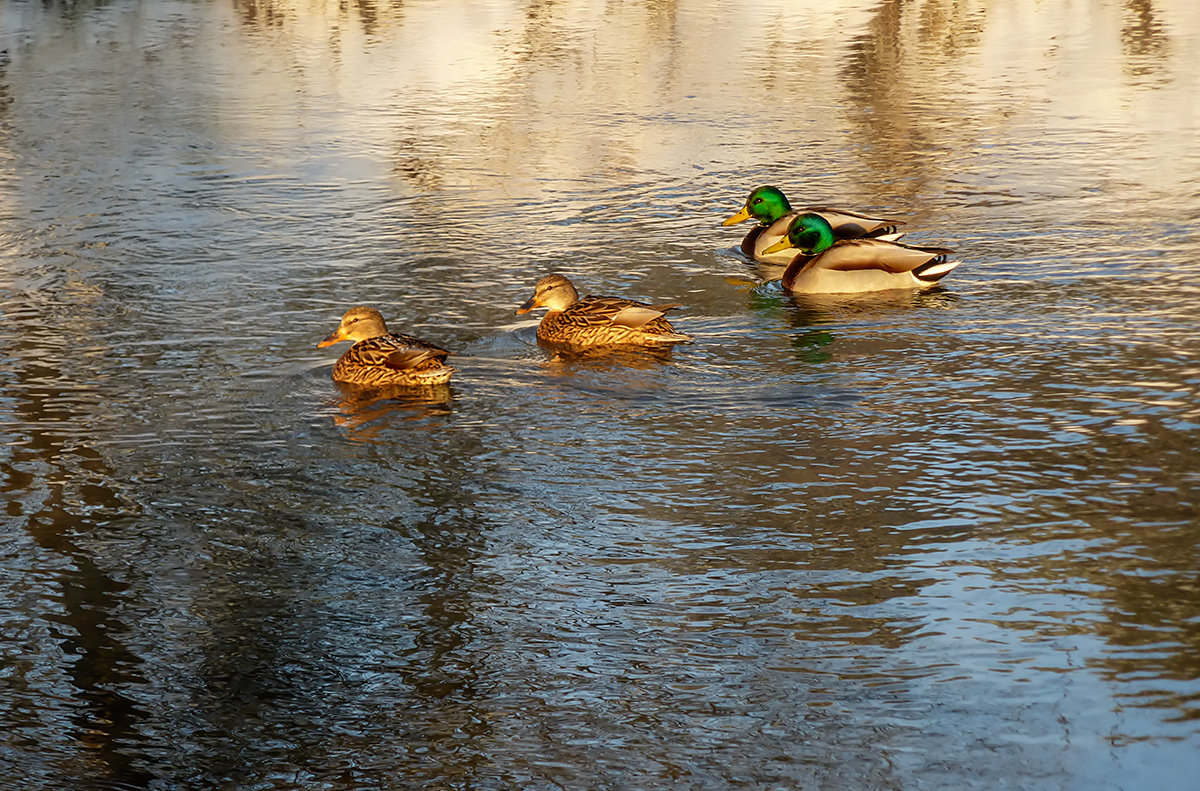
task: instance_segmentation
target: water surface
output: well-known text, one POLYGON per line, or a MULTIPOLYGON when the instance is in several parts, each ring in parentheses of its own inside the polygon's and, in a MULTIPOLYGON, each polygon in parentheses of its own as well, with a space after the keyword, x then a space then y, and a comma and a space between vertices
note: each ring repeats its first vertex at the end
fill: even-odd
POLYGON ((1200 20, 1186 0, 1050 4, 1035 2, 650 2, 113 2, 8 3, 0 11, 0 481, 6 508, 0 539, 0 787, 28 789, 558 788, 1107 789, 1185 787, 1200 767, 1200 589, 1196 573, 1200 476, 1200 119, 1195 88, 1200 20), (742 231, 718 225, 758 183, 778 183, 795 200, 906 216, 912 241, 955 247, 964 263, 934 291, 861 298, 787 296, 734 252, 742 231), (586 291, 684 303, 675 324, 698 339, 667 354, 560 360, 534 343, 534 322, 513 313, 545 272, 566 272, 586 291), (393 325, 456 350, 457 378, 441 397, 362 397, 328 381, 337 350, 315 349, 350 304, 376 305, 393 325))

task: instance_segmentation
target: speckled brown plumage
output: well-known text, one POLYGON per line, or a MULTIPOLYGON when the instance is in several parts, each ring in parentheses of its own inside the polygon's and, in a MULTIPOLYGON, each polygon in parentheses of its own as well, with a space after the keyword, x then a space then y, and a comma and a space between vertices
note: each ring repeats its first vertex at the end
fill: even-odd
POLYGON ((577 292, 568 279, 560 275, 551 275, 540 279, 533 295, 517 312, 524 313, 536 307, 547 307, 548 311, 538 326, 537 337, 543 342, 572 347, 633 346, 662 346, 691 340, 691 336, 677 332, 662 313, 678 305, 651 305, 617 297, 589 296, 579 299, 577 292))
POLYGON ((335 363, 331 376, 336 381, 365 386, 422 386, 443 384, 449 381, 454 369, 444 364, 450 352, 425 341, 405 334, 388 332, 382 316, 375 309, 359 306, 346 312, 337 330, 318 346, 323 347, 344 340, 356 341, 335 363))

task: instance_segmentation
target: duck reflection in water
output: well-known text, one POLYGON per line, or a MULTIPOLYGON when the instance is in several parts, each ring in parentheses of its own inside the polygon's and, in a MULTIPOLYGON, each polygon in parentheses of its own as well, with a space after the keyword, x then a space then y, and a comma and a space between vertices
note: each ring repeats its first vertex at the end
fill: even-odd
POLYGON ((658 369, 673 362, 671 347, 635 348, 627 347, 606 347, 587 349, 567 348, 539 340, 539 346, 552 353, 547 363, 550 369, 563 373, 571 373, 579 371, 615 371, 623 369, 646 370, 658 369))
POLYGON ((791 307, 793 325, 804 326, 873 317, 877 318, 917 309, 946 309, 954 306, 959 298, 955 293, 939 285, 923 290, 912 289, 854 294, 810 294, 779 292, 781 300, 791 307))
POLYGON ((334 416, 335 425, 355 431, 355 438, 362 441, 371 441, 395 420, 418 421, 447 417, 452 412, 452 393, 450 385, 366 387, 338 381, 337 386, 341 395, 336 404, 339 413, 334 416))
POLYGON ((832 358, 833 348, 845 328, 857 325, 876 323, 914 311, 947 310, 956 307, 960 296, 938 285, 924 290, 902 289, 878 292, 827 294, 804 294, 786 292, 778 282, 758 283, 743 282, 748 308, 794 330, 790 341, 796 357, 808 363, 822 363, 832 358))
POLYGON ((330 375, 341 391, 339 414, 334 420, 338 425, 357 430, 369 424, 373 427, 358 438, 368 439, 387 423, 383 418, 400 410, 406 412, 405 418, 419 418, 449 414, 451 394, 448 382, 454 370, 444 363, 450 352, 423 340, 407 335, 389 332, 382 316, 375 308, 356 306, 345 312, 336 330, 317 345, 320 349, 348 339, 354 344, 338 358, 330 375))

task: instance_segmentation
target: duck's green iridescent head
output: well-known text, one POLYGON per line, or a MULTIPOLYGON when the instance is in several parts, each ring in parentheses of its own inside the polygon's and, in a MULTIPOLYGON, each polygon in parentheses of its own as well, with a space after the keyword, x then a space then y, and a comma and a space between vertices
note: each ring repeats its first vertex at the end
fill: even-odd
POLYGON ((831 247, 836 241, 832 227, 826 219, 818 214, 809 212, 798 216, 790 222, 786 236, 778 242, 765 249, 763 253, 773 253, 792 247, 807 255, 816 255, 831 247))
POLYGON ((769 225, 792 211, 790 204, 780 189, 773 186, 760 186, 751 192, 742 210, 723 221, 722 225, 733 225, 748 219, 753 218, 763 225, 769 225))

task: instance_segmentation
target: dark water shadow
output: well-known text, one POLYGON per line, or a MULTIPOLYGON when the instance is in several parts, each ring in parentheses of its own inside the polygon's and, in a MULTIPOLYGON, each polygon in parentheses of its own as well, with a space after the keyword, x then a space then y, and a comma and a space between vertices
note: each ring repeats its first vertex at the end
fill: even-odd
POLYGON ((1170 39, 1154 0, 1125 0, 1125 19, 1121 32, 1122 51, 1125 58, 1123 66, 1125 73, 1135 79, 1155 78, 1163 81, 1167 80, 1165 63, 1171 52, 1170 39))
POLYGON ((473 779, 493 760, 493 724, 498 708, 496 683, 510 668, 495 668, 490 650, 504 642, 495 632, 493 608, 506 603, 502 578, 493 569, 491 542, 507 528, 504 513, 480 506, 491 497, 520 497, 520 492, 504 493, 503 474, 495 454, 479 433, 458 433, 454 449, 432 444, 423 455, 399 462, 416 483, 409 490, 415 511, 391 520, 384 527, 410 541, 419 560, 405 583, 416 597, 411 625, 412 645, 403 655, 397 671, 407 687, 408 708, 399 725, 405 730, 403 741, 421 746, 423 755, 414 755, 405 761, 405 782, 417 787, 442 784, 447 778, 473 779))
MULTIPOLYGON (((335 9, 344 22, 357 23, 368 38, 376 38, 384 29, 401 24, 405 17, 405 0, 340 0, 335 4, 331 4, 330 10, 335 9)), ((298 14, 296 4, 287 0, 234 0, 233 5, 242 24, 249 28, 269 31, 299 24, 303 14, 298 14)), ((331 29, 338 30, 338 25, 331 25, 331 29)))
POLYGON ((139 766, 138 754, 145 742, 140 727, 147 714, 127 692, 146 685, 142 661, 124 640, 134 629, 123 617, 132 585, 108 569, 89 544, 133 525, 142 511, 117 483, 119 479, 83 429, 103 407, 96 389, 78 381, 78 367, 64 365, 63 356, 71 354, 70 329, 27 305, 18 310, 1 307, 15 339, 2 350, 4 358, 20 361, 11 369, 4 388, 20 429, 6 432, 7 458, 0 463, 0 484, 11 529, 21 530, 59 562, 44 570, 44 558, 28 571, 35 577, 46 577, 51 610, 30 616, 49 623, 49 636, 63 656, 57 663, 45 658, 38 661, 42 674, 51 663, 71 682, 70 700, 54 703, 20 691, 27 685, 21 670, 7 677, 0 718, 11 743, 37 753, 46 728, 65 734, 77 749, 53 759, 60 777, 88 777, 99 787, 145 787, 153 778, 139 766))

